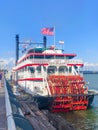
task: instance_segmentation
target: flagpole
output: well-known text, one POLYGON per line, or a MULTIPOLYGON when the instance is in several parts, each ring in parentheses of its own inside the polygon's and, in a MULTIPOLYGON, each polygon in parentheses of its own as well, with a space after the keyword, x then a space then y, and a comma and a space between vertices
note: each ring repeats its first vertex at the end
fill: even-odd
POLYGON ((54 27, 54 47, 55 45, 55 25, 54 27))

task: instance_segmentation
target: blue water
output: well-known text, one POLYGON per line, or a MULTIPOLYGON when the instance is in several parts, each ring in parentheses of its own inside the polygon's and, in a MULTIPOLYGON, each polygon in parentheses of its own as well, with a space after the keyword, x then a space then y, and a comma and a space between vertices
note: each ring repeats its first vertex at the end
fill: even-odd
MULTIPOLYGON (((60 114, 62 115, 62 116, 74 126, 76 130, 98 130, 98 96, 95 96, 94 99, 93 103, 91 108, 89 108, 86 110, 79 111, 75 111, 67 113, 60 114)), ((94 89, 98 90, 98 74, 85 74, 84 77, 87 83, 88 81, 89 83, 89 89, 94 89)))

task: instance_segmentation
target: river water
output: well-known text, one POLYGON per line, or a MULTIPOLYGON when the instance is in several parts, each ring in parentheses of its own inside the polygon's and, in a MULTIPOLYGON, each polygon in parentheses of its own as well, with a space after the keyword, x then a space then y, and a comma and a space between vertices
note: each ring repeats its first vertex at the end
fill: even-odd
MULTIPOLYGON (((76 111, 65 113, 61 113, 62 116, 75 127, 76 130, 98 130, 98 96, 95 96, 94 99, 92 106, 86 110, 76 111)), ((98 74, 85 74, 84 77, 87 83, 88 82, 89 84, 89 89, 94 89, 98 90, 98 74)))

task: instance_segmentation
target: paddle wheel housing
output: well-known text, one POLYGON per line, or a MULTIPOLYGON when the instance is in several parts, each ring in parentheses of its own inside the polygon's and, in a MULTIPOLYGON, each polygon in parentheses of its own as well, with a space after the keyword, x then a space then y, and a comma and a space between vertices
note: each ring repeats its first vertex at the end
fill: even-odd
POLYGON ((88 89, 87 91, 87 87, 85 87, 85 83, 83 79, 84 78, 78 75, 73 76, 57 75, 49 75, 47 81, 48 79, 49 89, 50 87, 51 96, 53 96, 53 100, 51 108, 52 112, 60 112, 64 111, 64 112, 68 111, 77 110, 86 110, 87 108, 88 103, 87 96, 86 96, 88 89))

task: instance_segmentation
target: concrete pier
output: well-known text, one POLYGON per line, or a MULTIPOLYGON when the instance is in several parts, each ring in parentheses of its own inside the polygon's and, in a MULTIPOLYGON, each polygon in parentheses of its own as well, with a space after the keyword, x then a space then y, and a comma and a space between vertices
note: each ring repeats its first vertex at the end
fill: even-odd
POLYGON ((5 90, 4 86, 0 86, 0 130, 7 130, 7 123, 6 114, 5 101, 5 90))

